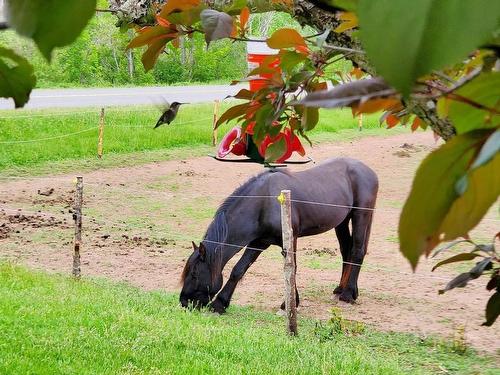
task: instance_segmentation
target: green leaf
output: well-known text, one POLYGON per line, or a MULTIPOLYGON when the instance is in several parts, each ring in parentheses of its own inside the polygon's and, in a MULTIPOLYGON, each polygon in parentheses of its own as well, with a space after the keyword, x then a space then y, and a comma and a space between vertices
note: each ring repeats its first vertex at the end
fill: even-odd
POLYGON ((283 156, 286 150, 287 144, 285 138, 286 137, 281 137, 281 138, 274 142, 269 144, 270 145, 266 148, 265 157, 265 161, 268 162, 273 162, 280 158, 282 156, 283 156))
POLYGON ((304 131, 308 131, 313 129, 317 124, 319 120, 319 110, 318 108, 310 107, 306 107, 303 112, 301 122, 301 126, 304 131))
POLYGON ((374 0, 359 0, 358 13, 360 28, 360 37, 369 59, 378 73, 405 96, 409 95, 416 79, 435 70, 462 61, 472 51, 492 38, 493 32, 499 28, 500 1, 486 0, 467 1, 453 0, 422 0, 416 1, 374 0))
POLYGON ((253 137, 255 141, 259 144, 263 140, 265 136, 269 131, 269 126, 271 126, 272 119, 274 115, 274 106, 270 103, 266 103, 257 111, 255 115, 255 119, 256 123, 254 127, 254 133, 253 137))
POLYGON ((464 193, 456 198, 449 209, 438 230, 444 240, 450 240, 466 234, 479 223, 488 210, 497 200, 500 194, 500 153, 497 153, 494 159, 487 163, 468 172, 467 182, 468 180, 467 188, 464 193))
POLYGON ((47 60, 51 59, 52 50, 56 47, 62 47, 70 44, 75 41, 87 24, 91 17, 95 14, 96 0, 6 0, 6 11, 8 24, 20 34, 33 39, 44 56, 47 60))
POLYGON ((496 320, 500 314, 500 292, 497 291, 492 295, 488 301, 486 308, 486 321, 481 325, 487 326, 491 326, 496 320))
POLYGON ((481 255, 474 253, 461 253, 444 260, 436 264, 432 269, 432 271, 443 265, 456 262, 459 262, 471 260, 481 255))
POLYGON ((290 76, 294 70, 297 66, 298 65, 307 58, 304 54, 298 53, 294 51, 285 51, 282 53, 280 53, 280 66, 284 72, 288 73, 290 76))
MULTIPOLYGON (((455 200, 458 196, 454 188, 457 181, 465 174, 477 151, 488 135, 489 131, 476 131, 456 136, 426 157, 419 167, 415 176, 410 194, 403 208, 399 223, 400 250, 415 268, 419 258, 423 253, 427 254, 441 241, 442 223, 455 200)), ((469 218, 461 216, 462 221, 468 224, 463 226, 464 230, 470 222, 469 218)), ((452 240, 451 236, 445 237, 452 240)))
POLYGON ((30 94, 36 83, 33 66, 24 58, 18 55, 12 50, 0 47, 0 96, 6 98, 13 98, 16 108, 24 106, 29 99, 30 94))
POLYGON ((478 168, 477 167, 481 166, 492 159, 500 150, 500 130, 497 130, 492 134, 484 144, 478 156, 475 160, 470 169, 478 168))
POLYGON ((443 98, 439 100, 449 100, 448 115, 455 127, 458 135, 475 129, 484 128, 494 128, 500 126, 500 116, 497 111, 500 111, 500 72, 491 72, 493 73, 482 74, 453 93, 479 104, 487 108, 496 109, 497 114, 493 114, 485 109, 477 108, 467 103, 457 100, 443 98))

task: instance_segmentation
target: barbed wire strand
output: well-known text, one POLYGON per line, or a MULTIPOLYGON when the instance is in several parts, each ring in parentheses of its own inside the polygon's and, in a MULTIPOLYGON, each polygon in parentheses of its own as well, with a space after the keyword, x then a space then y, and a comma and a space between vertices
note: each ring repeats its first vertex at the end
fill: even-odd
MULTIPOLYGON (((41 142, 46 141, 69 137, 94 130, 99 128, 94 126, 94 127, 75 132, 57 136, 27 140, 0 141, 0 144, 7 144, 5 145, 14 144, 20 144, 41 142)), ((116 125, 107 125, 107 127, 118 129, 123 128, 133 128, 148 129, 153 127, 147 126, 138 126, 116 125)), ((205 119, 200 119, 182 123, 174 124, 177 126, 181 126, 187 124, 195 123, 207 120, 211 118, 203 118, 205 119)))
MULTIPOLYGON (((0 120, 24 119, 48 117, 67 116, 73 115, 88 114, 95 114, 98 118, 100 115, 100 109, 96 110, 69 111, 63 112, 56 112, 41 114, 20 115, 6 116, 0 116, 0 120)), ((158 110, 153 106, 150 108, 122 109, 120 108, 109 108, 105 107, 105 113, 120 114, 132 113, 145 112, 153 112, 158 113, 158 110)), ((210 102, 205 103, 210 105, 210 102)))
MULTIPOLYGON (((339 264, 345 264, 364 268, 375 271, 382 271, 390 273, 397 273, 408 276, 417 277, 421 277, 439 280, 449 281, 449 278, 441 276, 428 274, 421 274, 400 271, 381 267, 377 265, 373 265, 365 263, 363 264, 345 261, 341 261, 339 264)), ((224 246, 235 247, 241 249, 249 249, 262 252, 266 251, 267 249, 256 248, 242 245, 204 239, 200 241, 224 246)), ((107 220, 103 221, 90 216, 84 215, 84 218, 95 224, 106 225, 112 224, 123 229, 130 230, 126 223, 119 223, 107 220)), ((23 212, 24 214, 31 213, 38 216, 48 216, 54 218, 58 216, 58 215, 50 213, 28 211, 20 209, 11 209, 0 206, 0 212, 4 212, 8 210, 12 212, 19 213, 23 212)), ((161 238, 167 242, 183 241, 190 242, 193 240, 186 237, 170 234, 168 238, 161 238)), ((292 253, 303 253, 307 251, 306 249, 302 249, 288 252, 292 253)))
POLYGON ((22 140, 4 141, 0 141, 0 144, 21 144, 32 143, 41 142, 58 139, 65 138, 84 133, 89 132, 93 130, 97 130, 99 128, 95 126, 94 127, 79 131, 62 135, 43 138, 34 139, 28 140, 22 140))
MULTIPOLYGON (((210 194, 205 194, 201 195, 197 194, 189 195, 183 194, 183 195, 147 190, 132 189, 120 186, 112 186, 108 184, 104 184, 85 182, 85 186, 100 187, 98 188, 106 187, 123 191, 124 192, 132 194, 145 195, 155 195, 162 198, 171 199, 180 199, 209 198, 228 199, 232 198, 267 199, 276 199, 277 201, 278 196, 272 195, 244 195, 210 194)), ((373 212, 385 212, 400 213, 402 209, 387 207, 376 207, 376 208, 337 204, 333 203, 322 202, 301 200, 291 199, 291 202, 302 204, 308 204, 328 207, 332 207, 370 211, 373 212)), ((499 222, 500 220, 495 218, 482 218, 481 223, 482 221, 489 222, 499 222)))

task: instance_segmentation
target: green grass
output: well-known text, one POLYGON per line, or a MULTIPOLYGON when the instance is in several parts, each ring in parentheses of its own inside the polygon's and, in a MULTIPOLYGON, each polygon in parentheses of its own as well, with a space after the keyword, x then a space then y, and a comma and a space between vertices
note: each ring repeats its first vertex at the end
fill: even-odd
MULTIPOLYGON (((95 108, 72 110, 30 110, 2 111, 0 118, 0 170, 6 175, 41 174, 58 172, 63 173, 70 169, 93 169, 126 164, 131 165, 182 157, 206 155, 214 150, 211 148, 213 103, 184 106, 172 126, 163 126, 155 130, 152 129, 159 116, 158 110, 153 107, 115 107, 106 109, 104 137, 104 156, 102 160, 96 158, 99 115, 99 110, 95 108), (82 133, 62 138, 47 139, 84 131, 82 133), (46 140, 25 143, 19 141, 46 140)), ((352 118, 350 110, 326 110, 321 113, 321 121, 310 135, 314 142, 318 142, 357 138, 361 136, 390 133, 378 126, 378 115, 365 116, 364 122, 365 130, 360 133, 357 129, 357 120, 352 118)), ((219 140, 230 126, 226 125, 219 130, 219 140)), ((221 107, 221 112, 230 105, 227 101, 221 107)))
POLYGON ((100 280, 73 281, 70 277, 51 275, 5 264, 0 267, 0 373, 5 374, 218 374, 282 374, 315 374, 319 373, 340 374, 430 374, 438 372, 469 374, 495 374, 493 359, 478 356, 469 349, 460 354, 449 344, 406 334, 380 333, 368 327, 356 335, 347 335, 330 326, 328 322, 317 325, 315 321, 300 318, 299 337, 291 338, 284 334, 284 321, 275 315, 246 308, 231 307, 226 315, 220 316, 204 312, 189 312, 178 307, 177 296, 158 292, 145 292, 124 284, 116 284, 100 280))

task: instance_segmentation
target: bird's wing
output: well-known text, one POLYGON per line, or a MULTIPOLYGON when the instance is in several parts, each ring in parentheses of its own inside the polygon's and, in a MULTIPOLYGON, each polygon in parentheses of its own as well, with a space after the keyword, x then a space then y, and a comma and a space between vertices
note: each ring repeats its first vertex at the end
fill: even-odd
POLYGON ((169 107, 170 109, 170 103, 162 96, 157 96, 155 97, 150 97, 150 99, 154 106, 157 108, 159 112, 164 113, 169 107))

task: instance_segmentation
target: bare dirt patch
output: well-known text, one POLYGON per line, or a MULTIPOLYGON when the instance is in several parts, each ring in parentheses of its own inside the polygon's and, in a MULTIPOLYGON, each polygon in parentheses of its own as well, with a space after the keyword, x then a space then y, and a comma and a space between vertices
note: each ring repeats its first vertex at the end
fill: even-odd
MULTIPOLYGON (((350 142, 323 144, 309 151, 316 162, 335 156, 350 156, 362 160, 376 171, 380 180, 380 191, 368 255, 360 277, 360 297, 356 305, 346 305, 334 300, 332 292, 340 277, 341 261, 334 232, 299 240, 298 279, 302 303, 300 314, 320 318, 329 318, 331 306, 340 306, 346 318, 359 320, 384 330, 410 332, 421 335, 436 334, 451 338, 460 326, 465 326, 465 339, 474 347, 491 352, 500 347, 500 324, 490 328, 480 326, 483 320, 483 312, 488 296, 484 289, 484 282, 476 281, 465 289, 450 292, 441 296, 436 292, 457 272, 453 267, 434 273, 429 272, 435 260, 422 260, 416 273, 412 272, 407 261, 399 254, 397 239, 398 216, 418 164, 436 145, 430 132, 386 137, 372 137, 350 142)), ((110 169, 84 173, 84 242, 82 256, 82 274, 124 280, 146 289, 163 289, 179 292, 179 276, 191 249, 190 240, 200 240, 218 204, 240 184, 252 175, 261 171, 262 166, 222 163, 206 158, 159 162, 141 166, 110 169)), ((50 177, 6 181, 0 182, 0 250, 0 259, 9 260, 46 270, 69 273, 71 269, 73 179, 79 172, 72 175, 58 175, 50 177), (51 194, 40 195, 39 191, 51 194)), ((271 248, 260 256, 236 290, 233 303, 273 311, 282 303, 282 259, 279 248, 271 248)), ((488 240, 498 229, 498 218, 493 210, 471 235, 475 238, 488 240)), ((309 166, 291 166, 295 171, 309 166)), ((235 259, 227 266, 226 273, 230 271, 235 259)))

